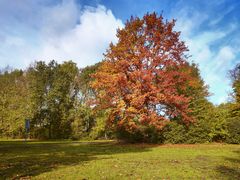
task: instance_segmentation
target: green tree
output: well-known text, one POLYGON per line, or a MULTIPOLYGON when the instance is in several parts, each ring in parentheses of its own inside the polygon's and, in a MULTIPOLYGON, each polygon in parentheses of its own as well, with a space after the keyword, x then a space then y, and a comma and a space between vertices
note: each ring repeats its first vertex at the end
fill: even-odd
POLYGON ((186 63, 184 68, 182 70, 191 77, 186 85, 186 87, 181 93, 190 98, 189 106, 190 110, 190 115, 194 118, 195 122, 186 126, 177 118, 171 121, 168 125, 164 130, 162 134, 162 140, 160 137, 160 140, 166 143, 200 143, 212 141, 210 135, 211 129, 211 122, 215 121, 213 120, 214 112, 214 106, 208 101, 207 97, 209 96, 208 87, 204 82, 200 74, 198 67, 195 63, 186 63))
POLYGON ((191 114, 194 118, 195 119, 195 123, 191 124, 187 129, 186 139, 185 143, 198 143, 207 142, 211 141, 211 138, 209 134, 210 132, 211 121, 215 120, 212 117, 214 108, 213 104, 208 101, 209 94, 208 87, 203 80, 200 73, 198 66, 194 63, 188 65, 189 73, 192 78, 190 82, 191 86, 187 86, 186 95, 190 97, 191 97, 190 104, 191 114))
POLYGON ((211 121, 210 127, 211 129, 210 136, 212 140, 212 141, 219 142, 225 142, 229 135, 227 127, 227 122, 229 118, 230 113, 230 109, 232 105, 231 103, 224 103, 226 104, 221 104, 218 106, 214 108, 213 116, 212 117, 213 121, 211 121))
POLYGON ((240 144, 240 64, 237 64, 230 72, 230 76, 232 81, 232 85, 233 93, 232 92, 233 101, 231 107, 230 115, 227 121, 227 127, 229 135, 227 139, 227 142, 230 143, 235 143, 240 144))
POLYGON ((79 90, 80 95, 80 99, 79 99, 81 104, 85 104, 92 100, 93 99, 95 99, 95 91, 91 86, 91 82, 95 79, 92 76, 97 70, 101 64, 102 63, 97 63, 91 66, 88 66, 84 68, 80 69, 80 71, 77 79, 79 90))
POLYGON ((27 86, 27 82, 26 73, 21 70, 15 70, 11 71, 6 71, 0 74, 0 130, 0 134, 1 136, 12 137, 23 137, 24 135, 24 119, 31 115, 29 114, 31 113, 29 105, 29 94, 27 86))
POLYGON ((91 74, 97 73, 96 72, 99 67, 101 63, 97 63, 97 64, 80 69, 80 72, 77 79, 78 86, 79 90, 79 94, 78 99, 74 107, 73 116, 72 116, 74 120, 72 123, 72 136, 74 139, 87 138, 91 138, 95 139, 103 137, 107 137, 106 120, 106 112, 102 110, 96 109, 92 106, 91 106, 96 99, 95 98, 95 90, 91 87, 91 83, 94 79, 91 74))
POLYGON ((35 130, 35 135, 44 137, 48 136, 48 138, 66 138, 70 136, 71 132, 71 125, 70 112, 74 105, 75 100, 78 93, 78 89, 76 79, 78 73, 78 69, 75 63, 71 61, 58 64, 54 61, 52 61, 47 65, 42 61, 38 62, 36 64, 29 69, 29 74, 31 94, 33 104, 32 109, 34 109, 33 117, 32 118, 35 130), (48 129, 48 132, 45 130, 48 129))

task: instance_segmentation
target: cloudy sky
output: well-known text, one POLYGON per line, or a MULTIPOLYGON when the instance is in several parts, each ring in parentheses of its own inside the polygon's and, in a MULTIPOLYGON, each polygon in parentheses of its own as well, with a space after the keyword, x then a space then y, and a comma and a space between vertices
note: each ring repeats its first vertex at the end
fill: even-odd
POLYGON ((42 0, 0 0, 0 69, 8 65, 14 68, 26 68, 28 65, 36 60, 43 60, 48 61, 54 59, 60 62, 67 60, 73 60, 81 67, 93 64, 101 60, 106 49, 111 41, 116 43, 116 29, 124 27, 124 23, 131 15, 140 17, 149 12, 163 13, 163 16, 169 20, 173 18, 177 19, 176 30, 181 31, 181 36, 189 48, 191 57, 188 61, 193 61, 199 64, 202 76, 205 81, 209 86, 212 94, 210 100, 216 104, 227 101, 231 88, 228 76, 228 71, 240 62, 240 1, 236 0, 147 0, 42 0))

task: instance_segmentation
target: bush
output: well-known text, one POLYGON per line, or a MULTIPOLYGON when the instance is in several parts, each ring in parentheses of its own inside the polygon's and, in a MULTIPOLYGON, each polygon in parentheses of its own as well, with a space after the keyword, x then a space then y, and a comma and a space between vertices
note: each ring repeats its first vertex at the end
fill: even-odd
POLYGON ((186 136, 187 130, 184 125, 180 124, 176 122, 172 122, 168 124, 164 129, 162 134, 162 138, 164 143, 169 143, 174 144, 185 143, 186 139, 186 136))
POLYGON ((116 138, 122 140, 126 142, 132 143, 139 142, 143 142, 144 137, 142 133, 140 131, 136 131, 131 133, 123 128, 118 128, 116 131, 116 138))
POLYGON ((211 130, 211 131, 209 135, 210 135, 211 141, 216 142, 222 142, 226 141, 226 139, 229 135, 228 133, 226 119, 217 119, 212 123, 211 130))
POLYGON ((30 136, 37 139, 45 140, 49 138, 49 129, 44 127, 36 127, 32 132, 31 130, 30 136))
POLYGON ((164 129, 162 135, 162 142, 165 143, 170 143, 175 144, 186 143, 190 144, 199 143, 203 143, 211 141, 210 134, 209 136, 210 130, 210 128, 207 123, 203 120, 200 121, 195 123, 188 126, 184 125, 174 121, 169 123, 164 129))
POLYGON ((97 139, 105 137, 103 138, 107 139, 106 124, 106 117, 104 116, 100 117, 102 116, 98 117, 96 117, 96 118, 95 122, 96 121, 95 125, 92 129, 90 133, 90 137, 93 139, 97 139))
POLYGON ((90 139, 89 135, 95 123, 95 116, 93 112, 90 107, 85 106, 81 106, 77 108, 76 111, 72 112, 71 113, 71 118, 73 119, 71 123, 71 139, 75 140, 80 139, 90 139))
POLYGON ((192 144, 199 143, 203 143, 210 142, 211 140, 211 138, 209 134, 210 132, 210 127, 206 126, 204 123, 200 122, 198 122, 198 123, 190 125, 190 126, 187 132, 186 137, 185 143, 192 144))
POLYGON ((229 143, 236 144, 240 144, 240 118, 236 117, 237 118, 232 118, 228 119, 227 127, 228 133, 228 137, 226 138, 226 142, 229 143))

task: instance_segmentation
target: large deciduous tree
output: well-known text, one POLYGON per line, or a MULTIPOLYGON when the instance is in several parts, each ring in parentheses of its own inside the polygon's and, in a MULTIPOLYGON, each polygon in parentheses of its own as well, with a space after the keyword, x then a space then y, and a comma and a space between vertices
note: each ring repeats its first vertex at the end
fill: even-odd
POLYGON ((189 73, 184 72, 183 68, 186 64, 187 57, 186 53, 188 50, 183 41, 180 40, 180 32, 174 31, 175 20, 170 21, 164 21, 162 15, 158 16, 155 12, 151 14, 147 14, 141 19, 137 17, 133 18, 126 22, 125 28, 119 29, 117 33, 118 41, 115 45, 111 43, 104 60, 97 73, 94 74, 95 81, 91 85, 96 89, 98 100, 96 103, 102 108, 107 108, 111 109, 108 124, 118 131, 123 131, 131 134, 145 131, 150 128, 160 130, 172 119, 178 118, 187 124, 193 121, 190 115, 188 105, 190 101, 190 97, 188 97, 182 93, 186 91, 186 84, 191 85, 189 73))
POLYGON ((33 109, 32 124, 34 124, 35 132, 40 131, 34 136, 39 136, 41 137, 46 136, 46 129, 48 129, 48 138, 68 138, 71 132, 71 122, 70 115, 71 111, 74 107, 75 100, 78 93, 78 88, 75 79, 77 77, 78 71, 76 64, 71 61, 59 64, 54 61, 52 61, 48 64, 42 61, 39 61, 32 67, 28 70, 29 74, 28 76, 29 80, 31 96, 32 108, 33 109))

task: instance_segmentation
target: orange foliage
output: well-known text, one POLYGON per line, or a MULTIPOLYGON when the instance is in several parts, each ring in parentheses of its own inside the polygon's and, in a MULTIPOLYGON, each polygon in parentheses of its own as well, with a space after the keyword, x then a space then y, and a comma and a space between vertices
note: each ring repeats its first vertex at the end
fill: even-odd
POLYGON ((175 24, 175 20, 168 22, 163 21, 163 17, 154 14, 146 14, 143 19, 137 18, 131 18, 125 25, 124 29, 118 30, 117 34, 118 40, 118 44, 111 44, 106 54, 103 62, 97 73, 93 75, 95 79, 91 86, 96 89, 98 100, 98 105, 103 108, 110 108, 111 112, 109 118, 109 124, 117 128, 124 128, 131 133, 143 126, 150 127, 154 127, 161 130, 169 120, 176 118, 180 118, 183 122, 188 123, 193 120, 189 115, 189 111, 188 104, 190 99, 181 93, 186 87, 186 82, 191 79, 189 73, 185 73, 181 70, 187 62, 185 54, 188 50, 183 41, 179 39, 180 33, 173 30, 175 24))

